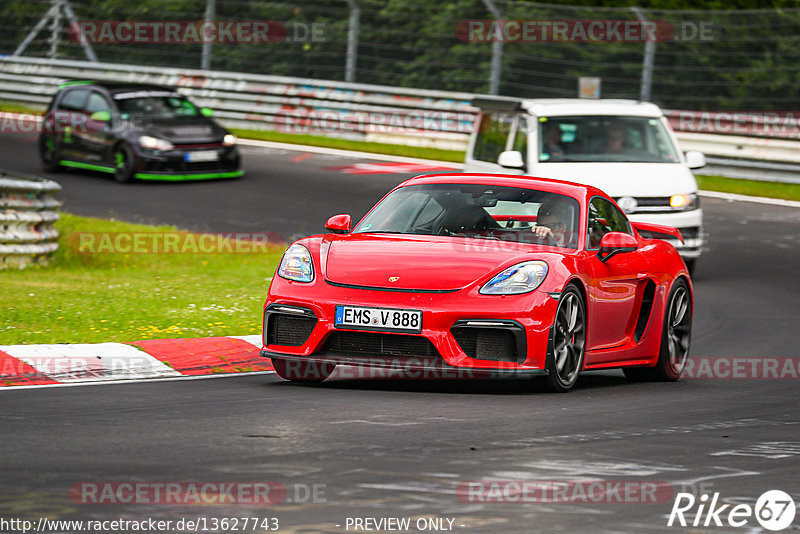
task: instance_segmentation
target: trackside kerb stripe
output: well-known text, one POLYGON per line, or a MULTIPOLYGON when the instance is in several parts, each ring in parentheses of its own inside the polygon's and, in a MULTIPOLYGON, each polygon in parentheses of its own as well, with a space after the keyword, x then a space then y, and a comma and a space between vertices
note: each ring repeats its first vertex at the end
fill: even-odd
POLYGON ((58 382, 41 373, 31 366, 1 350, 0 352, 0 387, 9 386, 22 386, 52 384, 57 384, 58 382))
POLYGON ((0 348, 11 356, 29 365, 39 372, 60 383, 90 381, 155 378, 181 375, 153 357, 129 345, 118 343, 100 343, 98 344, 50 344, 6 346, 0 348))
POLYGON ((147 340, 131 343, 184 375, 193 375, 261 371, 269 371, 273 370, 271 363, 260 356, 260 348, 252 343, 241 339, 225 337, 215 338, 147 340))
POLYGON ((43 386, 134 381, 141 380, 180 378, 272 372, 273 368, 269 360, 260 357, 261 335, 249 335, 213 338, 148 340, 132 343, 52 344, 0 346, 0 387, 43 386))

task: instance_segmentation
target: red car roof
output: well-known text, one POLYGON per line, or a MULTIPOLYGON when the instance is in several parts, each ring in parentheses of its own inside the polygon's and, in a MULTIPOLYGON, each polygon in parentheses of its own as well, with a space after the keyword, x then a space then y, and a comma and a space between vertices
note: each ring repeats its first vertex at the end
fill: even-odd
POLYGON ((482 173, 448 173, 446 174, 433 174, 423 175, 411 178, 401 183, 397 187, 412 185, 444 183, 456 183, 479 184, 528 188, 566 195, 581 200, 597 194, 608 197, 601 190, 591 186, 561 180, 521 175, 494 174, 482 173))

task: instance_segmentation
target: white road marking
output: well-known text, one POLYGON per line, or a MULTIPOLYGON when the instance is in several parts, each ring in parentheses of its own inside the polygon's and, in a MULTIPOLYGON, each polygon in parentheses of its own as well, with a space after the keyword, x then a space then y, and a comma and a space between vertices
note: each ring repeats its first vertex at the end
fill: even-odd
POLYGON ((238 339, 245 341, 255 346, 261 350, 262 344, 263 346, 262 337, 260 334, 253 334, 255 335, 237 336, 226 336, 226 337, 238 339))
POLYGON ((274 374, 274 371, 255 371, 251 372, 245 372, 199 375, 185 375, 157 378, 132 379, 118 380, 101 380, 78 382, 71 382, 55 384, 44 384, 13 386, 0 387, 0 393, 7 390, 16 390, 46 388, 109 385, 154 382, 168 382, 184 380, 200 380, 209 379, 232 378, 247 376, 274 374))
POLYGON ((772 198, 749 196, 737 194, 702 190, 698 193, 703 196, 731 201, 740 201, 776 205, 788 207, 795 207, 800 208, 800 201, 795 201, 772 198))

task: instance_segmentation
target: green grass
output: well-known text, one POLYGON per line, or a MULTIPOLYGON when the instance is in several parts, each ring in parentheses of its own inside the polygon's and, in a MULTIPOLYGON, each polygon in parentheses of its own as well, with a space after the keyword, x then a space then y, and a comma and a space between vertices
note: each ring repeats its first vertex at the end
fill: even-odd
POLYGON ((754 196, 800 201, 800 184, 793 184, 728 178, 720 176, 697 175, 696 179, 701 190, 714 191, 754 196))
POLYGON ((463 151, 389 144, 342 139, 304 134, 296 134, 271 131, 233 129, 232 132, 244 139, 252 139, 313 146, 400 156, 451 162, 463 163, 465 154, 463 151))
POLYGON ((268 251, 255 254, 179 254, 119 253, 83 254, 76 251, 78 242, 72 234, 78 232, 168 232, 176 229, 166 226, 155 227, 62 214, 57 226, 61 234, 60 247, 47 266, 32 266, 24 270, 0 270, 0 285, 3 297, 0 306, 0 344, 66 343, 145 340, 149 339, 258 334, 261 328, 261 312, 269 284, 283 249, 282 245, 271 246, 268 251))
POLYGON ((27 113, 35 115, 43 115, 45 106, 40 107, 36 107, 32 105, 21 104, 14 102, 0 101, 0 112, 17 113, 27 113))

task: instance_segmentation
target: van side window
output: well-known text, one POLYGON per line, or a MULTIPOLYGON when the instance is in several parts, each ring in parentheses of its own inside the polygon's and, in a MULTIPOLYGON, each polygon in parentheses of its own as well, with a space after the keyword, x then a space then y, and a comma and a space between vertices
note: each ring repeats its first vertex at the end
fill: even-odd
POLYGON ((477 135, 473 152, 473 158, 477 160, 493 163, 497 163, 497 159, 501 152, 505 151, 514 120, 514 115, 506 113, 484 113, 481 118, 481 121, 477 135))
POLYGON ((601 197, 594 197, 589 204, 588 223, 588 235, 587 249, 599 249, 602 238, 607 232, 620 232, 632 234, 630 223, 622 212, 611 202, 601 197))
POLYGON ((83 111, 87 98, 89 94, 89 90, 84 88, 76 88, 68 91, 67 93, 62 99, 58 107, 59 110, 70 111, 83 111))

